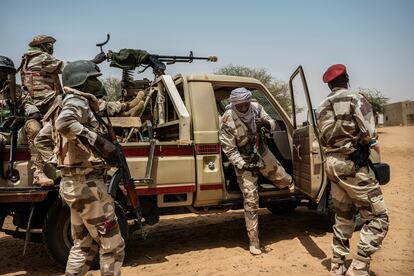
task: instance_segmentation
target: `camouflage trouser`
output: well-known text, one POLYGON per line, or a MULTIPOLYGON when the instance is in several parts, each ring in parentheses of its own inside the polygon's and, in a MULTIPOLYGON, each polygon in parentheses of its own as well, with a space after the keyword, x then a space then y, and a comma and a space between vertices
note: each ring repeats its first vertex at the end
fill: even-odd
POLYGON ((361 217, 367 221, 360 232, 360 239, 357 246, 359 255, 368 257, 379 249, 387 233, 389 224, 388 212, 385 206, 384 199, 380 186, 371 168, 367 167, 363 167, 355 171, 354 163, 345 156, 337 153, 332 155, 332 153, 327 156, 326 162, 327 168, 327 174, 331 182, 331 186, 333 205, 336 214, 333 229, 333 242, 331 247, 335 258, 342 258, 349 253, 349 241, 355 228, 355 214, 358 209, 361 217))
POLYGON ((40 123, 36 120, 32 119, 26 121, 24 128, 31 156, 32 167, 32 171, 33 169, 35 175, 41 171, 43 171, 43 167, 44 163, 41 157, 38 152, 34 141, 35 139, 42 127, 40 123))
POLYGON ((34 142, 38 152, 44 162, 49 162, 56 159, 56 158, 53 152, 54 146, 54 144, 52 136, 52 126, 50 122, 46 122, 43 126, 35 138, 34 142))
POLYGON ((60 193, 64 201, 69 205, 71 212, 71 228, 74 244, 70 251, 66 269, 66 273, 70 275, 85 275, 89 268, 99 248, 101 275, 120 275, 120 271, 124 257, 124 241, 121 235, 115 212, 114 202, 111 196, 107 193, 107 189, 102 176, 104 171, 100 170, 95 170, 85 175, 85 169, 62 169, 62 181, 60 193))
MULTIPOLYGON (((240 188, 243 194, 244 200, 245 219, 247 232, 250 242, 255 245, 259 246, 258 227, 258 218, 259 202, 258 185, 257 183, 258 177, 257 173, 253 173, 249 171, 236 169, 237 180, 240 188)), ((260 170, 261 174, 268 179, 279 188, 288 187, 292 179, 290 175, 286 173, 284 169, 272 153, 267 149, 262 156, 265 167, 260 170)))

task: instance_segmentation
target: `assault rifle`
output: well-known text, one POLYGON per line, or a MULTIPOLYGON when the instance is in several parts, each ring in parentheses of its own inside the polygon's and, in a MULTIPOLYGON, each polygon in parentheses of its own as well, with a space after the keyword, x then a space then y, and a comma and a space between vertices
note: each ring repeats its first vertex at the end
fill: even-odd
POLYGON ((132 208, 132 210, 136 216, 136 223, 141 232, 144 239, 145 237, 142 227, 142 216, 139 199, 135 191, 135 187, 134 180, 131 175, 126 159, 124 152, 117 138, 108 115, 106 113, 107 123, 98 115, 96 117, 101 124, 103 124, 106 128, 111 141, 115 147, 115 151, 114 162, 118 169, 115 173, 111 179, 108 190, 111 195, 115 198, 117 193, 119 184, 122 183, 127 193, 127 196, 132 208))

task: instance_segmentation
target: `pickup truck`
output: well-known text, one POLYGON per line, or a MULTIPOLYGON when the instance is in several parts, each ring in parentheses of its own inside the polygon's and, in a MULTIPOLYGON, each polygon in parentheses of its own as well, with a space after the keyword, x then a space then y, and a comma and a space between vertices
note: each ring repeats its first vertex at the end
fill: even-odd
MULTIPOLYGON (((253 92, 253 98, 261 104, 277 123, 277 129, 271 134, 266 134, 266 143, 285 169, 294 179, 294 190, 278 189, 263 176, 259 177, 260 206, 268 209, 273 213, 293 211, 299 204, 331 214, 329 186, 324 169, 324 158, 321 148, 313 109, 302 67, 298 67, 290 78, 289 83, 292 105, 292 117, 290 117, 262 83, 254 78, 210 74, 164 75, 157 77, 144 91, 146 95, 145 109, 139 118, 114 118, 113 125, 122 139, 122 145, 132 177, 136 179, 135 190, 140 201, 144 227, 158 222, 160 215, 185 210, 189 212, 200 213, 243 208, 243 197, 238 185, 233 167, 221 150, 219 139, 219 120, 225 109, 231 89, 245 87, 253 92), (300 106, 295 99, 300 96, 305 100, 305 104, 300 106), (151 122, 153 129, 153 135, 149 135, 147 120, 151 122), (304 93, 299 96, 298 87, 304 93), (299 111, 305 115, 300 117, 299 111)), ((4 178, 0 178, 0 228, 7 216, 11 216, 15 229, 0 229, 16 237, 27 237, 26 230, 41 235, 50 257, 58 264, 65 265, 71 244, 69 208, 58 198, 59 177, 55 182, 54 189, 45 190, 32 185, 33 176, 30 167, 30 154, 26 145, 17 147, 15 168, 21 175, 16 183, 4 178)), ((116 195, 116 211, 123 235, 126 241, 130 232, 136 230, 133 224, 127 221, 132 218, 131 208, 121 184, 116 195)), ((10 147, 5 145, 2 156, 3 170, 7 169, 10 147)), ((110 177, 115 172, 111 169, 108 173, 108 186, 110 177)))

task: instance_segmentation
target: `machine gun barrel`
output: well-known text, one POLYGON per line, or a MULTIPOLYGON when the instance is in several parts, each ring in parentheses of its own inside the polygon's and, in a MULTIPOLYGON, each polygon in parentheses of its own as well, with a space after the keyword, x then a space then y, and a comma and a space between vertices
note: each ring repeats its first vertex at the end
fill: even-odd
POLYGON ((191 53, 187 56, 179 56, 159 55, 152 55, 152 56, 157 58, 159 61, 163 62, 167 62, 167 64, 172 64, 178 62, 185 62, 192 63, 194 59, 195 60, 204 60, 212 62, 217 62, 217 60, 218 60, 216 56, 202 57, 196 57, 194 56, 192 51, 189 52, 191 53))

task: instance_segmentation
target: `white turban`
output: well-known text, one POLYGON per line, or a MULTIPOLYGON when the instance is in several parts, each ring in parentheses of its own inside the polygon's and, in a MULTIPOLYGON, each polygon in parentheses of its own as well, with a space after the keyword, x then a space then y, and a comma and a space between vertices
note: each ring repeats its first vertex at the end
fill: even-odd
POLYGON ((251 102, 252 92, 243 87, 239 88, 237 88, 231 91, 230 98, 229 96, 229 101, 234 105, 247 102, 251 102))
POLYGON ((230 95, 229 100, 231 104, 231 108, 237 115, 248 127, 252 132, 252 133, 256 133, 256 122, 255 124, 256 115, 255 108, 250 103, 249 109, 244 113, 239 112, 235 106, 235 105, 248 102, 249 103, 251 102, 252 98, 252 92, 247 89, 243 87, 236 89, 232 90, 230 95))

